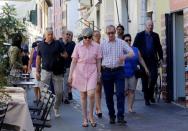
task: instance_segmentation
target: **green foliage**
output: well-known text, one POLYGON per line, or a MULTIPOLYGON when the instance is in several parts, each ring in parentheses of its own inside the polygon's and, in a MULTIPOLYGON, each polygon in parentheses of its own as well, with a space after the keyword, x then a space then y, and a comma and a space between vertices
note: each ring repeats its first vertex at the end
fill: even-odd
MULTIPOLYGON (((16 18, 17 14, 16 13, 16 9, 13 5, 9 5, 6 3, 4 7, 3 5, 2 12, 1 14, 0 12, 0 32, 1 30, 0 37, 0 87, 1 87, 6 84, 6 80, 8 65, 7 53, 8 49, 3 43, 11 43, 11 39, 13 34, 16 33, 20 32, 21 33, 26 32, 26 28, 24 24, 16 18)), ((25 39, 27 38, 23 35, 23 39, 25 39)))

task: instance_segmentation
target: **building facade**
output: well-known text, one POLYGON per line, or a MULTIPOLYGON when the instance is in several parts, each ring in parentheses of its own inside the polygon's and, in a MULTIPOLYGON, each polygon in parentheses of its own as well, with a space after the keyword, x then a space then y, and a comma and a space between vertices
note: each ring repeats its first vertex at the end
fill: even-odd
POLYGON ((165 53, 165 62, 163 70, 164 74, 164 79, 166 82, 167 92, 169 100, 178 103, 178 104, 183 106, 188 107, 188 74, 187 69, 188 61, 187 57, 188 47, 187 45, 188 41, 188 1, 186 0, 169 0, 170 7, 170 11, 163 14, 161 18, 161 22, 162 28, 163 33, 161 33, 163 38, 163 49, 165 53))
MULTIPOLYGON (((80 4, 80 20, 82 24, 83 22, 82 26, 89 26, 95 30, 101 30, 102 35, 104 35, 106 26, 111 24, 116 26, 119 24, 123 25, 125 28, 126 29, 128 28, 128 24, 127 5, 127 0, 79 0, 80 4)), ((126 33, 128 31, 126 30, 125 30, 126 33)))
POLYGON ((50 24, 52 28, 53 26, 54 34, 55 38, 58 39, 61 37, 62 28, 65 28, 65 21, 64 23, 65 15, 66 14, 64 8, 65 8, 64 4, 65 6, 65 0, 52 0, 52 2, 53 6, 50 8, 51 18, 51 22, 50 24))
POLYGON ((1 2, 1 6, 2 6, 6 3, 8 3, 10 5, 14 5, 16 9, 17 15, 17 17, 19 20, 24 22, 26 26, 28 41, 29 46, 31 47, 31 43, 34 42, 36 37, 39 36, 43 36, 45 29, 48 26, 49 22, 49 16, 48 9, 51 5, 52 6, 51 0, 16 0, 18 1, 10 0, 4 0, 1 2))

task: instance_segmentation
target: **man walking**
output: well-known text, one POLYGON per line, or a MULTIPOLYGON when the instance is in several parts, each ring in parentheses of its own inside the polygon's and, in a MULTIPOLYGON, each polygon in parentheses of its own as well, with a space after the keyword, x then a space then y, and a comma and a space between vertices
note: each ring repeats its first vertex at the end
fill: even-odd
POLYGON ((106 101, 107 107, 109 111, 110 123, 113 124, 115 123, 115 119, 116 117, 115 113, 113 97, 114 93, 114 83, 116 87, 117 107, 117 117, 118 123, 127 123, 124 119, 124 104, 125 100, 124 91, 125 85, 124 72, 123 68, 125 59, 126 59, 133 56, 134 55, 132 50, 128 45, 127 43, 120 39, 115 37, 116 31, 115 26, 111 25, 110 25, 106 27, 106 32, 109 38, 105 40, 100 44, 102 52, 102 81, 104 88, 106 99, 106 101))
POLYGON ((72 37, 73 33, 71 31, 63 30, 62 35, 62 40, 59 40, 63 43, 61 44, 64 44, 65 49, 68 55, 68 56, 65 60, 65 68, 66 70, 64 76, 63 87, 64 91, 63 89, 64 95, 64 102, 65 104, 69 104, 70 103, 68 97, 69 92, 70 94, 70 90, 67 83, 68 82, 68 78, 70 69, 71 62, 72 60, 71 56, 73 52, 75 46, 75 42, 72 41, 72 37))
MULTIPOLYGON (((150 102, 155 103, 155 100, 153 96, 154 94, 154 87, 156 83, 157 79, 158 68, 158 64, 162 63, 163 55, 162 48, 160 42, 159 36, 157 33, 153 32, 153 24, 152 20, 147 20, 145 26, 145 31, 143 31, 137 34, 135 38, 134 45, 132 45, 136 47, 139 49, 142 56, 145 62, 147 67, 149 70, 149 76, 145 75, 142 78, 142 83, 144 95, 145 103, 146 105, 150 105, 150 102)), ((142 69, 144 70, 145 69, 141 68, 142 69)))
POLYGON ((67 57, 67 53, 66 53, 64 48, 63 47, 59 42, 59 41, 54 40, 53 35, 53 29, 49 27, 50 28, 46 28, 45 36, 45 40, 38 45, 38 49, 36 63, 36 76, 38 80, 41 79, 41 81, 48 85, 50 85, 50 83, 51 79, 54 86, 54 89, 56 97, 55 103, 54 107, 55 117, 59 117, 60 115, 60 108, 62 97, 62 92, 63 76, 64 70, 62 58, 66 58, 67 57), (42 71, 41 68, 41 62, 42 64, 42 71), (41 77, 40 75, 41 72, 41 77))
POLYGON ((124 34, 124 26, 120 24, 116 27, 117 35, 117 37, 120 39, 122 39, 124 34))

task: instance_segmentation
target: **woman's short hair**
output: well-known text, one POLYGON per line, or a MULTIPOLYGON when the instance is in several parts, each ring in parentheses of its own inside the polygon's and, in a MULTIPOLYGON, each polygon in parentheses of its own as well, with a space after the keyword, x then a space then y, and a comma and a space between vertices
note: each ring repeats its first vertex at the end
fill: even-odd
POLYGON ((12 42, 12 46, 16 46, 21 49, 22 37, 21 33, 17 33, 13 35, 12 42))
POLYGON ((131 40, 131 35, 129 34, 124 34, 122 38, 124 41, 125 37, 129 37, 131 40))

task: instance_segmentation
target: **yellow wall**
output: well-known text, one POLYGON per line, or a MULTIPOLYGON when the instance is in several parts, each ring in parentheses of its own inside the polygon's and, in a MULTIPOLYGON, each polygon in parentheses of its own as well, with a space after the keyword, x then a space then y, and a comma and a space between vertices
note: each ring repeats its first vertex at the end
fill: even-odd
POLYGON ((156 32, 160 34, 159 35, 161 34, 161 15, 167 13, 171 12, 170 11, 170 5, 169 0, 156 0, 156 20, 155 27, 154 27, 156 32))

